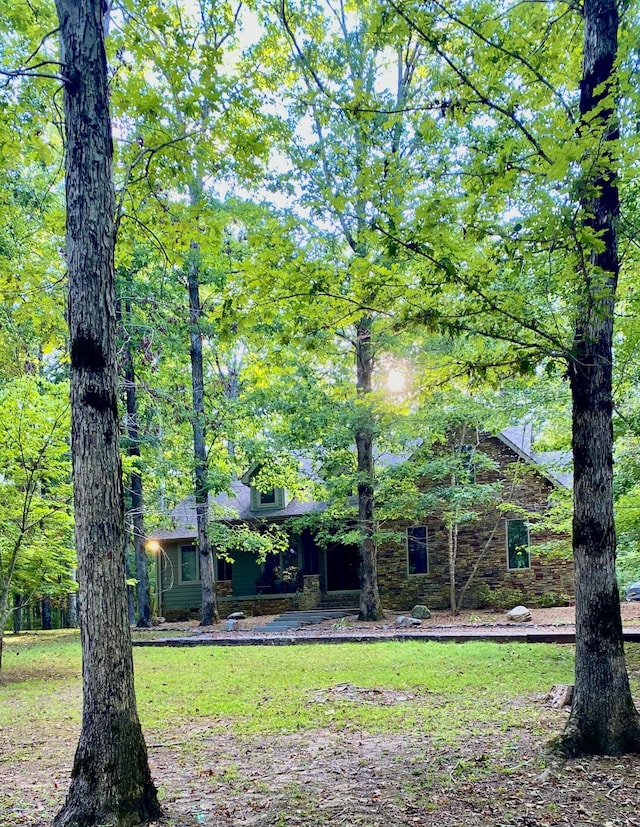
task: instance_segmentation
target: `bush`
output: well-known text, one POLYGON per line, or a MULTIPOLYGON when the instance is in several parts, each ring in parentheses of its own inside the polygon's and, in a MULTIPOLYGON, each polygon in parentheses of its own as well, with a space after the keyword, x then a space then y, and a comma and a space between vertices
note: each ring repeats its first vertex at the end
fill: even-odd
POLYGON ((504 587, 501 587, 490 591, 490 608, 499 611, 507 611, 513 608, 514 606, 519 605, 526 601, 526 596, 523 590, 504 587))
POLYGON ((572 605, 574 601, 569 594, 558 592, 549 592, 530 601, 532 605, 538 608, 548 608, 558 606, 565 606, 572 605))

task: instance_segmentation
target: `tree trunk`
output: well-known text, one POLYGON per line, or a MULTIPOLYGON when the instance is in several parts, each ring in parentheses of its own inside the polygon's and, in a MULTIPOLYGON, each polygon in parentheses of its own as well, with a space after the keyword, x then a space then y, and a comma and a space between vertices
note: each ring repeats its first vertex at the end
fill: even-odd
POLYGON ((614 754, 640 750, 640 721, 632 700, 625 664, 618 588, 615 573, 616 544, 613 511, 612 352, 614 305, 619 267, 616 230, 619 208, 616 162, 618 131, 614 99, 618 17, 616 0, 584 0, 584 61, 581 94, 582 138, 589 142, 585 155, 582 206, 585 225, 603 244, 586 258, 582 295, 574 328, 573 357, 570 366, 573 412, 574 496, 573 541, 576 578, 576 654, 574 698, 570 718, 557 746, 565 755, 614 754))
POLYGON ((115 297, 114 280, 114 194, 112 180, 112 143, 108 101, 108 83, 101 0, 56 0, 60 28, 66 143, 67 258, 69 283, 70 371, 72 427, 71 440, 83 671, 83 712, 82 727, 74 761, 70 788, 64 805, 53 822, 58 827, 104 824, 128 825, 157 819, 161 813, 148 765, 147 752, 136 709, 131 642, 127 611, 124 559, 125 542, 124 509, 118 434, 115 297))
POLYGON ((52 612, 51 601, 50 597, 44 597, 41 602, 42 622, 42 630, 52 630, 52 612))
POLYGON ((23 621, 22 602, 22 595, 18 594, 14 594, 13 621, 13 630, 15 634, 22 632, 23 621))
POLYGON ((202 595, 201 626, 207 626, 219 620, 215 589, 214 562, 208 531, 208 464, 206 448, 202 338, 200 327, 201 308, 199 290, 200 252, 197 244, 192 241, 188 269, 188 286, 189 290, 192 387, 192 395, 193 409, 192 416, 195 465, 195 493, 197 528, 200 562, 200 572, 202 595))
POLYGON ((358 405, 356 434, 358 485, 358 507, 360 539, 360 583, 359 620, 378 620, 384 617, 379 595, 377 573, 377 545, 375 533, 374 474, 373 444, 374 432, 371 411, 367 397, 372 390, 373 355, 371 345, 371 320, 364 316, 359 322, 356 333, 356 352, 358 405))
MULTIPOLYGON (((69 628, 74 628, 78 626, 78 608, 77 593, 73 592, 67 595, 68 615, 68 620, 69 628)), ((75 581, 76 579, 76 573, 74 569, 71 575, 71 579, 75 581)))
POLYGON ((3 640, 5 627, 8 619, 9 609, 8 592, 7 592, 0 596, 0 675, 2 668, 3 640))
POLYGON ((133 573, 131 570, 130 555, 128 552, 125 556, 125 574, 127 582, 127 605, 129 625, 131 626, 135 625, 136 620, 135 609, 135 594, 134 587, 130 581, 133 580, 133 573))
POLYGON ((10 608, 10 587, 13 579, 18 557, 24 537, 24 530, 21 526, 20 534, 14 543, 8 558, 5 564, 7 567, 0 581, 0 672, 2 665, 2 646, 5 627, 9 616, 10 608))
MULTIPOLYGON (((128 442, 128 454, 135 459, 130 477, 130 494, 132 531, 135 556, 136 587, 138 602, 138 618, 137 627, 148 628, 152 626, 150 593, 145 540, 143 489, 142 477, 139 467, 135 464, 135 460, 140 458, 140 446, 138 421, 137 386, 131 345, 128 341, 124 349, 128 442)), ((131 318, 131 303, 128 297, 125 301, 125 315, 128 322, 131 318)))

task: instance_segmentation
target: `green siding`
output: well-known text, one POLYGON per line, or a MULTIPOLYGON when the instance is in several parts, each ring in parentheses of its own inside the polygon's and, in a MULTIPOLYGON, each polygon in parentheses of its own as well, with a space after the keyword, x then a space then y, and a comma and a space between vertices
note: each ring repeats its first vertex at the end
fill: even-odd
MULTIPOLYGON (((163 609, 199 610, 201 603, 201 583, 197 582, 185 584, 179 584, 179 548, 183 545, 189 545, 188 540, 180 543, 165 546, 164 551, 166 556, 163 560, 162 575, 163 592, 162 597, 162 605, 163 609)), ((256 582, 259 578, 261 573, 260 566, 257 562, 255 556, 247 553, 236 552, 232 569, 233 596, 255 595, 257 593, 256 582)))
POLYGON ((197 582, 183 584, 179 584, 179 555, 178 551, 180 546, 190 544, 186 541, 179 544, 164 547, 166 557, 163 558, 162 575, 162 609, 172 609, 199 610, 202 602, 201 583, 197 582))
POLYGON ((260 493, 252 484, 250 491, 250 510, 256 512, 266 512, 284 509, 286 505, 286 500, 284 488, 279 487, 274 489, 274 503, 261 504, 260 493))
POLYGON ((233 596, 254 595, 257 593, 256 581, 260 578, 261 569, 254 555, 248 553, 236 552, 234 559, 232 572, 233 596))

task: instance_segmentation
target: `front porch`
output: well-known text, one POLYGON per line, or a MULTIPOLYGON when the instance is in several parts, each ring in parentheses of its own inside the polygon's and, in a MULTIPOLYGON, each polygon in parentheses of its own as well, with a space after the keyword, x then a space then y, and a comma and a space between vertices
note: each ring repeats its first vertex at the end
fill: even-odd
MULTIPOLYGON (((353 607, 358 604, 359 588, 359 552, 357 546, 333 544, 321 548, 309 530, 290 537, 289 547, 278 554, 269 555, 261 561, 253 553, 241 552, 235 554, 232 564, 219 557, 217 565, 217 595, 220 613, 223 617, 235 611, 242 611, 249 615, 279 614, 285 611, 306 611, 320 607, 331 608, 353 607)), ((168 620, 181 620, 198 616, 201 597, 199 558, 196 545, 192 542, 176 542, 165 546, 157 572, 160 594, 160 614, 168 620)))

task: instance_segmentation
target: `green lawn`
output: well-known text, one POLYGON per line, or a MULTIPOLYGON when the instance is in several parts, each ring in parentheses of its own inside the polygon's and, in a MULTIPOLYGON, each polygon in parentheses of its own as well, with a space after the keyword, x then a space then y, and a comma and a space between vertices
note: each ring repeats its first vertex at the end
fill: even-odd
MULTIPOLYGON (((573 648, 569 646, 478 643, 388 642, 383 643, 246 647, 135 648, 134 652, 139 712, 147 740, 152 771, 167 814, 162 827, 234 827, 240 823, 263 827, 362 827, 413 827, 419 825, 522 825, 522 813, 531 813, 535 825, 567 825, 583 812, 591 813, 591 824, 613 823, 636 790, 639 758, 589 760, 566 767, 545 767, 544 744, 563 728, 567 712, 550 709, 541 699, 554 683, 572 683, 573 648)), ((53 633, 7 637, 0 688, 0 826, 5 827, 45 827, 63 802, 80 723, 82 666, 77 632, 53 633)), ((629 647, 632 675, 637 676, 640 646, 629 647)))
MULTIPOLYGON (((331 724, 373 731, 401 732, 427 723, 434 736, 448 737, 469 722, 495 724, 499 710, 506 726, 512 723, 508 708, 510 699, 547 691, 553 683, 571 683, 573 648, 556 646, 484 643, 446 644, 410 641, 360 645, 354 643, 287 647, 241 647, 135 648, 135 667, 139 712, 144 728, 157 731, 169 722, 174 726, 203 719, 239 734, 301 731, 331 724)), ((12 709, 54 720, 63 707, 65 715, 77 720, 80 708, 68 705, 69 691, 80 686, 80 653, 77 633, 55 633, 6 639, 2 683, 11 686, 12 709)))

